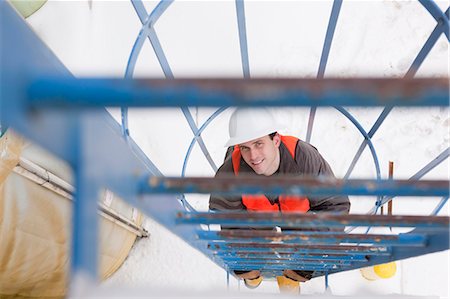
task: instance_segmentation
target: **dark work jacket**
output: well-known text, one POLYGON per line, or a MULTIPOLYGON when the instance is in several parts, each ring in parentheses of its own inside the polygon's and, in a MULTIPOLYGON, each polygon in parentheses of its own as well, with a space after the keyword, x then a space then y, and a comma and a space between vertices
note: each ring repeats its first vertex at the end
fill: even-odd
MULTIPOLYGON (((281 143, 279 148, 280 152, 280 164, 279 168, 273 176, 277 175, 288 174, 311 175, 316 176, 321 175, 335 177, 330 166, 320 154, 315 147, 303 141, 298 140, 295 153, 295 161, 283 143, 281 143)), ((350 209, 350 202, 347 196, 332 196, 312 197, 308 197, 310 204, 310 212, 333 212, 348 213, 350 209)), ((215 211, 241 211, 246 209, 240 196, 224 196, 216 194, 211 194, 209 202, 209 209, 215 211)), ((216 177, 228 176, 234 176, 231 154, 233 147, 229 147, 225 160, 223 164, 216 173, 216 177)), ((252 174, 257 175, 249 165, 241 158, 239 173, 247 175, 252 174)), ((277 204, 277 196, 266 195, 272 204, 277 204)))

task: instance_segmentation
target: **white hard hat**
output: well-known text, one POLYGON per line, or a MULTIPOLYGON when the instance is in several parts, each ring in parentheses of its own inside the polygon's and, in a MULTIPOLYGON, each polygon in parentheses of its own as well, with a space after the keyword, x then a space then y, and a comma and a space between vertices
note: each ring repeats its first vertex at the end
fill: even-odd
POLYGON ((229 134, 230 138, 225 145, 226 147, 246 142, 265 136, 282 129, 280 124, 276 122, 275 118, 267 108, 238 108, 232 113, 229 124, 229 134))

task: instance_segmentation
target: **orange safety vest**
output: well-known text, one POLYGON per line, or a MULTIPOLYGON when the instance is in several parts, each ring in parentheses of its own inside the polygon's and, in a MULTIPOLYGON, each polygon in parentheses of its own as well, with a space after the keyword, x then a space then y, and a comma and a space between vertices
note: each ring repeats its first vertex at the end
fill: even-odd
MULTIPOLYGON (((280 206, 276 205, 272 205, 268 198, 264 195, 242 195, 242 201, 248 210, 253 211, 279 211, 279 206, 283 212, 307 212, 310 208, 309 200, 305 197, 294 195, 280 195, 279 200, 280 206)), ((298 138, 290 136, 281 136, 281 141, 287 148, 292 157, 295 159, 295 150, 298 138)), ((238 177, 240 167, 241 153, 238 145, 235 145, 232 155, 232 161, 234 173, 238 177)))

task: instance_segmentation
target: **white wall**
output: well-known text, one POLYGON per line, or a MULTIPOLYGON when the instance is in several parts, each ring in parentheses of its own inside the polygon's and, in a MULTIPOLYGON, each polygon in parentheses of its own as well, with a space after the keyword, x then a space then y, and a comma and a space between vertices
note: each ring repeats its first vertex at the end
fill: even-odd
MULTIPOLYGON (((435 26, 435 21, 417 1, 344 1, 329 59, 326 76, 403 76, 435 26)), ((140 22, 129 1, 94 1, 90 10, 88 1, 50 1, 39 11, 28 19, 29 23, 69 69, 77 76, 123 76, 129 55, 140 28, 140 22)), ((247 1, 246 8, 251 76, 288 76, 316 77, 323 41, 332 1, 247 1)), ((198 76, 242 76, 234 1, 176 1, 156 24, 156 29, 175 77, 198 76)), ((202 255, 153 221, 149 219, 146 225, 151 234, 150 238, 139 241, 123 266, 105 285, 137 285, 204 290, 226 288, 226 273, 202 255)), ((388 161, 395 161, 395 178, 408 178, 450 145, 450 117, 448 108, 405 109, 395 108, 373 139, 380 161, 383 177, 387 176, 388 161)), ((368 283, 356 270, 330 276, 331 289, 337 295, 370 294, 404 294, 449 296, 449 251, 399 262, 396 277, 368 283)), ((179 175, 192 135, 180 110, 130 110, 130 128, 132 136, 165 175, 179 175)), ((343 176, 362 138, 352 124, 334 109, 318 109, 312 142, 331 164, 337 176, 343 176)), ((449 43, 441 37, 420 70, 417 76, 449 76, 449 43)), ((224 154, 223 145, 227 137, 227 122, 230 112, 226 111, 204 132, 204 139, 216 163, 220 164, 224 154)), ((308 109, 280 109, 275 112, 288 128, 286 132, 305 139, 308 116, 308 109)), ((439 199, 398 198, 393 205, 396 214, 429 214, 439 199)), ((139 58, 135 75, 158 77, 164 76, 150 45, 146 43, 139 58)), ((197 147, 189 163, 188 175, 213 175, 212 171, 197 147)), ((382 109, 361 109, 350 109, 366 130, 370 128, 382 109)), ((353 177, 374 177, 374 166, 367 150, 355 169, 353 177)), ((365 213, 372 207, 375 199, 353 197, 351 213, 365 213)), ((323 278, 318 278, 302 285, 303 293, 313 294, 323 292, 323 278)), ((449 179, 449 164, 448 160, 426 176, 432 178, 449 179)), ((192 109, 200 125, 211 114, 211 109, 192 109)), ((207 207, 207 197, 191 197, 191 202, 201 210, 207 207)), ((269 281, 253 292, 277 292, 276 285, 269 281)), ((156 2, 145 2, 148 11, 155 7, 156 2)), ((449 1, 439 1, 440 8, 445 10, 449 1)), ((440 214, 449 215, 448 203, 440 214)), ((237 283, 232 279, 230 288, 237 289, 237 283)))

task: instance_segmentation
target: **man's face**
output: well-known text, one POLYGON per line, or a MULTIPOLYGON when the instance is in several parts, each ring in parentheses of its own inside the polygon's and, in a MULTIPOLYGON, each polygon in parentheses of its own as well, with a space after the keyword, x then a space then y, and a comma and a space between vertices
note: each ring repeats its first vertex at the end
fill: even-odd
POLYGON ((279 166, 280 160, 279 148, 281 139, 277 133, 272 140, 268 135, 263 137, 252 140, 238 145, 240 149, 242 157, 247 164, 258 174, 262 175, 269 176, 276 172, 279 166))

